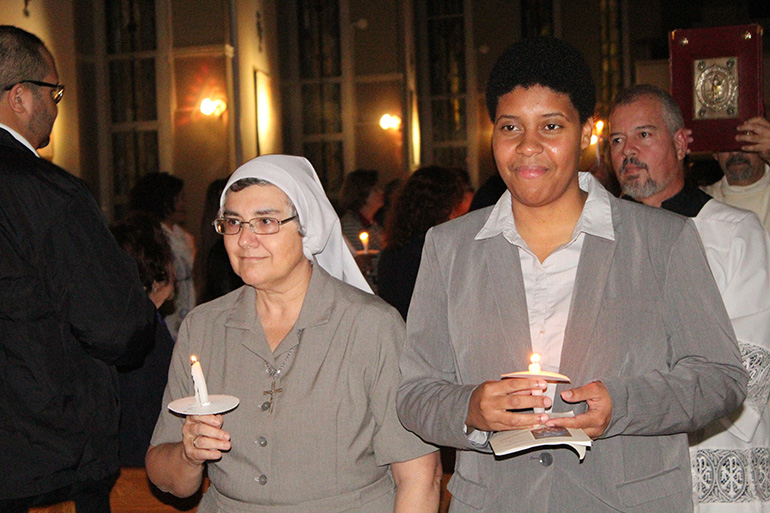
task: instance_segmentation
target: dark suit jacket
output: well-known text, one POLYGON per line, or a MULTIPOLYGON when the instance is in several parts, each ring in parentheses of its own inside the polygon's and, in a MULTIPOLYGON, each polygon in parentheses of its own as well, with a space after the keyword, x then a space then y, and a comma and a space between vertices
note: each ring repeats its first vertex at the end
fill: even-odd
POLYGON ((79 481, 102 479, 118 470, 118 425, 119 403, 114 363, 140 362, 144 355, 143 343, 154 328, 155 309, 142 288, 134 261, 119 247, 109 231, 97 205, 82 181, 37 156, 0 128, 0 455, 0 499, 39 495, 79 481))
MULTIPOLYGON (((398 398, 399 415, 405 426, 430 442, 461 448, 449 489, 453 496, 451 512, 526 512, 683 512, 693 510, 687 434, 736 408, 745 397, 747 380, 733 332, 692 222, 671 213, 611 198, 615 241, 586 235, 579 263, 562 352, 560 372, 572 378, 574 387, 601 379, 612 395, 613 417, 604 435, 594 443, 582 463, 570 449, 558 448, 496 458, 485 448, 474 447, 463 432, 471 392, 478 384, 527 367, 532 350, 525 292, 518 251, 500 235, 489 239, 474 240, 492 209, 479 210, 429 231, 407 323, 407 345, 401 361, 403 379, 398 398)), ((559 385, 553 411, 584 411, 586 404, 567 405, 557 396, 566 385, 559 385)))

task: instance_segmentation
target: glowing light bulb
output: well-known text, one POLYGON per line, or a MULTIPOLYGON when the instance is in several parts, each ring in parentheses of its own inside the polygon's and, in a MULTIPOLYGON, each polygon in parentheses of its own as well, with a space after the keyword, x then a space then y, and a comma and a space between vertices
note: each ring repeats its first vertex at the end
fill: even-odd
POLYGON ((387 130, 391 129, 392 130, 396 130, 400 128, 401 124, 401 118, 396 115, 384 114, 380 120, 380 125, 383 129, 387 130))
POLYGON ((200 110, 203 114, 208 116, 213 115, 220 115, 226 110, 227 106, 223 100, 219 99, 204 98, 201 102, 200 106, 200 110))

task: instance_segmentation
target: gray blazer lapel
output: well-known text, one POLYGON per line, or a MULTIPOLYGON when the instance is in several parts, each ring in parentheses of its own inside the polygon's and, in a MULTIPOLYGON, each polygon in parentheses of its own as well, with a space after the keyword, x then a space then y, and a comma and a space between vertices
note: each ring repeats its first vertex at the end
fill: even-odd
POLYGON ((503 336, 497 343, 506 351, 506 355, 500 355, 503 360, 510 358, 522 368, 512 368, 504 372, 513 372, 527 369, 532 351, 527 304, 519 254, 519 248, 511 244, 500 234, 484 241, 484 248, 479 252, 483 257, 482 271, 494 278, 495 285, 491 289, 497 310, 496 315, 491 311, 485 318, 494 325, 486 327, 483 332, 499 333, 503 336))
MULTIPOLYGON (((560 406, 556 411, 561 411, 565 404, 558 398, 561 390, 583 384, 574 382, 589 376, 593 363, 591 355, 601 354, 593 347, 597 342, 593 336, 595 325, 598 319, 616 245, 614 241, 591 235, 586 235, 578 267, 564 339, 560 363, 560 372, 574 380, 572 384, 558 385, 556 399, 560 406)), ((579 405, 568 405, 566 410, 576 406, 585 408, 585 403, 579 405)))

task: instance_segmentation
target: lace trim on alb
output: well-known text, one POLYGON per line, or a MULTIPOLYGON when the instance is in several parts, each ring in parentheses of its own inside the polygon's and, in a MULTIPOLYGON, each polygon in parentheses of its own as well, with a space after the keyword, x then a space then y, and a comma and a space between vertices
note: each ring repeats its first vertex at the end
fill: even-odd
POLYGON ((693 485, 693 496, 698 503, 742 503, 755 501, 770 502, 770 448, 755 448, 743 450, 698 450, 692 461, 693 485))

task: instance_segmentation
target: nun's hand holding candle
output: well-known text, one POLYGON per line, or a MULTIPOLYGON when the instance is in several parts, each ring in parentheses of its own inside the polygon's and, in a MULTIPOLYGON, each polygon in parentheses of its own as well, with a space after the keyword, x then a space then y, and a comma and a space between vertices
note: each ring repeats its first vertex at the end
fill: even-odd
POLYGON ((398 360, 405 332, 398 313, 372 294, 341 234, 340 222, 308 160, 300 157, 268 154, 242 165, 230 178, 221 197, 221 209, 213 227, 222 235, 233 270, 242 278, 246 286, 196 309, 186 318, 174 355, 164 402, 191 395, 189 354, 199 355, 204 364, 209 388, 241 398, 241 406, 224 416, 189 416, 185 420, 165 411, 160 416, 146 461, 149 478, 159 487, 180 496, 192 495, 200 486, 205 462, 212 483, 198 508, 201 513, 230 510, 229 506, 246 503, 260 507, 277 504, 297 506, 303 511, 393 511, 397 503, 417 505, 409 511, 436 511, 438 504, 439 461, 434 447, 427 446, 401 426, 396 415, 394 399, 399 377, 398 360))

